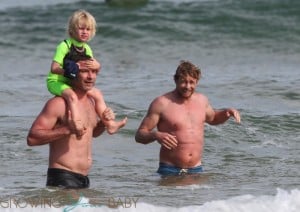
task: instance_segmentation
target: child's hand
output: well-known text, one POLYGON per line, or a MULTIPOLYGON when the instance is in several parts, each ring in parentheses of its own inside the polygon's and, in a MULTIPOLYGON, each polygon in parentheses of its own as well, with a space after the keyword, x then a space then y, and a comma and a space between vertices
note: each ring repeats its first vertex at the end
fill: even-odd
POLYGON ((101 66, 101 65, 96 59, 92 58, 88 60, 85 60, 77 62, 78 65, 80 70, 89 69, 96 70, 100 70, 101 66))

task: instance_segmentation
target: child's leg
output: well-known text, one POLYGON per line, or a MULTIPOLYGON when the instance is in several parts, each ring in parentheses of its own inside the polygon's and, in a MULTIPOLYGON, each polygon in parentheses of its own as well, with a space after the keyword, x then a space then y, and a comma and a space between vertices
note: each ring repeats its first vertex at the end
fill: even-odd
POLYGON ((47 87, 50 93, 57 96, 61 96, 66 100, 71 112, 71 119, 73 123, 70 124, 74 125, 72 127, 76 132, 77 136, 81 136, 83 134, 84 128, 84 127, 80 120, 79 112, 77 106, 78 100, 77 96, 70 86, 69 86, 67 82, 63 81, 60 81, 56 74, 52 74, 51 71, 48 75, 47 80, 47 87))
POLYGON ((106 108, 107 107, 102 94, 101 91, 96 88, 91 89, 93 90, 88 91, 88 95, 94 99, 95 103, 95 109, 98 115, 99 116, 106 127, 107 132, 110 134, 116 133, 116 132, 126 124, 127 120, 127 118, 125 118, 122 120, 117 122, 113 120, 108 120, 103 117, 103 113, 106 108))
POLYGON ((74 129, 75 128, 77 136, 81 136, 85 128, 81 120, 80 116, 80 112, 78 108, 78 98, 74 91, 73 92, 72 88, 66 88, 62 93, 62 97, 66 100, 71 112, 71 118, 74 129))

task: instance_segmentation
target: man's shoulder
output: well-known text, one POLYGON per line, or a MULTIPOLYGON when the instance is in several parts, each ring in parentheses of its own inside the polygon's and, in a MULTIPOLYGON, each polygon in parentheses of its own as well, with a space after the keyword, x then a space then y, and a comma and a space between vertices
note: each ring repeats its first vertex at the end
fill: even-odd
POLYGON ((170 101, 170 96, 171 98, 172 94, 173 93, 169 92, 167 93, 166 93, 160 96, 156 97, 153 101, 154 102, 161 102, 162 103, 170 101))
POLYGON ((207 98, 205 95, 199 92, 195 92, 194 95, 195 96, 198 98, 207 98))
POLYGON ((66 102, 63 97, 59 96, 55 96, 51 98, 46 102, 46 106, 48 110, 55 110, 64 109, 66 106, 66 102))
POLYGON ((64 103, 65 101, 63 97, 61 96, 55 96, 51 97, 49 100, 48 98, 48 102, 49 102, 64 103))
POLYGON ((195 104, 200 105, 198 106, 205 105, 209 104, 209 100, 208 100, 207 96, 203 95, 205 94, 199 93, 194 93, 194 100, 193 100, 195 104))
POLYGON ((157 97, 152 101, 151 106, 152 108, 161 109, 168 105, 172 98, 170 97, 172 96, 171 92, 169 92, 157 97))

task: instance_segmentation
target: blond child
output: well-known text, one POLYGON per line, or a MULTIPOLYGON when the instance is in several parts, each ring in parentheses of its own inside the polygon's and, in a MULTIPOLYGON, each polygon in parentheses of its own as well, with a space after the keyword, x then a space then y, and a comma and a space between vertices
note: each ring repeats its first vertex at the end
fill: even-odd
MULTIPOLYGON (((81 136, 84 132, 86 127, 78 117, 80 112, 77 108, 78 98, 70 85, 70 80, 76 78, 79 70, 90 69, 99 71, 101 67, 100 63, 94 58, 91 48, 87 43, 89 41, 95 36, 96 30, 96 22, 93 16, 88 12, 84 10, 78 10, 73 13, 68 22, 68 30, 69 38, 58 44, 51 66, 51 70, 47 78, 47 85, 49 92, 54 95, 61 96, 65 99, 71 112, 71 117, 73 124, 73 126, 76 131, 77 136, 81 136)), ((95 100, 95 108, 98 115, 104 123, 109 134, 113 134, 126 124, 127 118, 117 122, 113 120, 108 120, 103 117, 103 113, 107 106, 106 105, 101 91, 94 87, 91 91, 87 94, 95 100)))

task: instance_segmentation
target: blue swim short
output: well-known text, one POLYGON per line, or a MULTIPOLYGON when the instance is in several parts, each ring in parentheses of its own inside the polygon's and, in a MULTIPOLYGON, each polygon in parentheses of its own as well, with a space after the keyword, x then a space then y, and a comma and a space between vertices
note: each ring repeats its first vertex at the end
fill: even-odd
POLYGON ((177 167, 164 163, 159 163, 159 167, 157 171, 157 173, 158 173, 165 176, 172 175, 176 175, 193 174, 202 173, 203 171, 202 165, 191 168, 181 168, 177 167))

